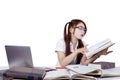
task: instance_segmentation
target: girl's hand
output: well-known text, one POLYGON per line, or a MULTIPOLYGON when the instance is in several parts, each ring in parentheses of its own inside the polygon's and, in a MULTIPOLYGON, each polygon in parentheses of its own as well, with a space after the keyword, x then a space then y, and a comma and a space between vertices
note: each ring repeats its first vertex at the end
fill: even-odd
POLYGON ((80 53, 85 54, 87 51, 88 53, 87 45, 84 46, 84 47, 76 49, 75 51, 76 53, 80 53))
POLYGON ((101 51, 100 52, 101 55, 106 55, 114 51, 108 51, 108 48, 107 48, 101 51))

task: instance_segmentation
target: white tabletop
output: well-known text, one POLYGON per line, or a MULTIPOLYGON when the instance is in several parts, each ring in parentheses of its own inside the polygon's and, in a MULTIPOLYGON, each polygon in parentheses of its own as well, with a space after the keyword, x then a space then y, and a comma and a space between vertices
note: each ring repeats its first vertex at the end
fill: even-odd
POLYGON ((98 80, 120 80, 120 77, 109 77, 107 78, 98 78, 98 80))

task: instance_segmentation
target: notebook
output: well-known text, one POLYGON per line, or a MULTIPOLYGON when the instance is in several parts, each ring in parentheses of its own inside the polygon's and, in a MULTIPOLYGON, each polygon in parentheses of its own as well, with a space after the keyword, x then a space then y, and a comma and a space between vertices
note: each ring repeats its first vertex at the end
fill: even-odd
POLYGON ((29 46, 23 46, 9 45, 5 45, 5 48, 8 61, 9 67, 10 68, 16 66, 23 67, 27 67, 32 68, 33 66, 33 62, 31 52, 31 50, 29 46))

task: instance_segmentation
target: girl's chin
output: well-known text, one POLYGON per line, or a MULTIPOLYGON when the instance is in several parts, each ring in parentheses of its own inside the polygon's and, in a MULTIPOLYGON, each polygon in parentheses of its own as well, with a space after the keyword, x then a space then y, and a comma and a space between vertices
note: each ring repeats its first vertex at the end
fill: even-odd
POLYGON ((82 39, 82 37, 77 37, 77 39, 82 39))

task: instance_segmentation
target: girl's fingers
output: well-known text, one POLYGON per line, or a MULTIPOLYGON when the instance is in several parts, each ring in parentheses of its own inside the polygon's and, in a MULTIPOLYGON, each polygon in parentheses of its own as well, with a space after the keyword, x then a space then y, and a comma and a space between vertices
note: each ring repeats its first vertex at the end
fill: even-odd
POLYGON ((85 52, 88 52, 87 46, 89 45, 87 44, 83 47, 85 48, 85 52))
POLYGON ((107 54, 114 52, 112 51, 108 51, 107 54))
POLYGON ((106 55, 113 52, 114 51, 109 51, 104 54, 105 55, 106 55))

